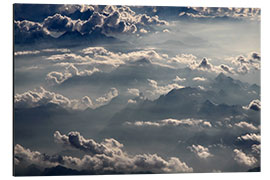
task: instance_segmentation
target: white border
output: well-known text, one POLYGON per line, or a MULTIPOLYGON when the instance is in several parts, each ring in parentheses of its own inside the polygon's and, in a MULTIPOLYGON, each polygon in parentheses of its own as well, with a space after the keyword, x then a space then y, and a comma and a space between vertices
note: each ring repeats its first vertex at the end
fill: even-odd
MULTIPOLYGON (((262 45, 261 49, 262 59, 262 121, 262 173, 226 173, 218 174, 214 173, 208 174, 194 174, 146 175, 120 175, 98 176, 79 176, 55 177, 50 177, 50 179, 69 179, 76 178, 84 179, 88 178, 95 179, 127 179, 149 179, 147 178, 170 179, 218 179, 238 179, 242 178, 249 179, 265 179, 269 175, 267 170, 268 168, 269 152, 270 152, 268 139, 270 130, 268 110, 270 106, 269 101, 269 80, 270 74, 268 69, 270 60, 269 53, 269 5, 266 0, 180 0, 160 0, 156 1, 150 0, 88 0, 76 0, 78 1, 67 0, 28 1, 30 0, 19 1, 10 0, 2 2, 1 17, 1 57, 1 68, 0 72, 1 82, 1 118, 0 122, 1 136, 0 170, 1 179, 13 179, 12 174, 12 3, 34 3, 57 4, 91 4, 142 5, 180 6, 211 7, 258 7, 262 9, 262 30, 261 37, 262 45)), ((28 178, 30 177, 22 177, 22 179, 28 178)), ((49 177, 41 177, 46 179, 49 177)), ((38 177, 32 177, 36 179, 38 177)))

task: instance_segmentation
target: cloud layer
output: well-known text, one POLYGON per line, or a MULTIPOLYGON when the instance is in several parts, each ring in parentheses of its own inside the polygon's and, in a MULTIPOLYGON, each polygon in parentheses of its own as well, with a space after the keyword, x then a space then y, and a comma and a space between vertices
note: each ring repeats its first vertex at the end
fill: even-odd
POLYGON ((194 170, 187 166, 186 163, 180 161, 180 159, 175 157, 171 157, 166 161, 161 157, 156 154, 146 154, 130 155, 122 150, 123 145, 114 139, 106 139, 100 143, 95 142, 93 139, 86 139, 77 132, 71 132, 67 135, 61 134, 58 130, 54 134, 55 142, 71 147, 75 149, 80 150, 86 153, 82 158, 78 158, 70 156, 51 156, 43 154, 37 151, 32 151, 23 147, 19 144, 15 145, 14 154, 16 161, 17 166, 22 162, 29 164, 35 164, 43 167, 43 168, 56 166, 58 165, 62 165, 68 168, 79 170, 93 171, 97 174, 101 174, 107 171, 111 172, 126 173, 146 172, 159 173, 168 173, 191 172, 194 170))
POLYGON ((92 102, 91 98, 87 96, 85 96, 81 99, 70 99, 60 94, 59 94, 45 90, 43 87, 39 87, 41 88, 34 89, 33 91, 30 90, 24 93, 20 94, 16 94, 14 98, 14 103, 16 108, 32 108, 46 105, 50 103, 56 104, 64 108, 69 109, 80 110, 84 110, 88 108, 94 108, 105 104, 115 97, 118 96, 118 90, 115 88, 111 88, 108 93, 104 94, 103 96, 99 97, 92 102))

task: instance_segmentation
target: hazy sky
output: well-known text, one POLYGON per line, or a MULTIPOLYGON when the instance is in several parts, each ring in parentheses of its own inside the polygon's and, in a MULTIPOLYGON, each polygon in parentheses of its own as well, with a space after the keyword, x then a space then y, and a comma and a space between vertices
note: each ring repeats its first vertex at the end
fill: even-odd
POLYGON ((14 114, 14 159, 16 175, 45 175, 63 173, 60 168, 67 168, 69 174, 155 173, 206 172, 238 172, 260 167, 260 63, 260 8, 215 8, 124 6, 56 5, 14 4, 14 114), (30 174, 35 169, 38 174, 30 174))

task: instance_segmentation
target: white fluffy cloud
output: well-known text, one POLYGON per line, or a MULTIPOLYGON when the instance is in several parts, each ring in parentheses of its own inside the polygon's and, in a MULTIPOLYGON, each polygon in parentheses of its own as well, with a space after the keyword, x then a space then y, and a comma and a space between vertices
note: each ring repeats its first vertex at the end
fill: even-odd
POLYGON ((118 90, 115 88, 111 88, 108 93, 107 93, 103 96, 100 97, 95 100, 99 105, 103 105, 107 103, 113 99, 114 98, 118 96, 118 90))
POLYGON ((135 126, 154 126, 158 127, 169 126, 184 126, 195 127, 193 126, 200 127, 212 127, 212 124, 210 122, 199 119, 183 119, 179 120, 170 118, 168 119, 166 119, 158 121, 150 122, 152 121, 137 121, 133 123, 131 122, 127 122, 124 124, 135 126))
POLYGON ((99 143, 92 139, 87 139, 82 136, 79 132, 71 132, 66 135, 56 131, 54 134, 54 138, 57 143, 63 144, 66 149, 68 147, 79 150, 85 153, 85 154, 82 158, 78 158, 69 156, 59 156, 55 157, 44 154, 37 151, 32 151, 21 146, 17 144, 15 147, 14 155, 18 165, 21 162, 28 162, 28 164, 35 164, 44 167, 44 168, 58 165, 62 165, 68 168, 79 170, 85 170, 94 171, 97 173, 101 173, 107 170, 112 171, 127 173, 137 172, 150 171, 154 173, 168 173, 191 172, 193 171, 193 169, 176 157, 171 157, 166 160, 156 154, 145 154, 129 155, 127 152, 123 151, 123 145, 116 140, 111 138, 110 139, 106 139, 99 143))
POLYGON ((73 77, 74 76, 91 76, 93 73, 101 71, 99 69, 95 68, 94 68, 91 70, 85 70, 79 71, 73 64, 69 64, 65 69, 65 70, 62 74, 62 72, 53 71, 47 74, 46 79, 49 83, 56 84, 60 84, 62 83, 69 78, 73 77))
POLYGON ((253 141, 260 142, 261 140, 261 135, 259 134, 251 133, 249 134, 243 135, 237 138, 238 140, 247 141, 253 141))
POLYGON ((260 9, 258 8, 227 8, 221 7, 223 8, 207 7, 189 7, 190 10, 185 12, 180 12, 179 15, 181 17, 201 18, 203 19, 206 18, 208 19, 223 18, 241 19, 256 20, 260 20, 260 9))
POLYGON ((193 146, 189 146, 188 149, 190 149, 191 152, 195 153, 198 157, 202 159, 206 159, 210 157, 212 157, 214 156, 210 153, 208 148, 201 145, 191 145, 193 146))
POLYGON ((236 72, 234 73, 242 74, 246 74, 252 70, 252 69, 256 70, 260 70, 260 65, 261 57, 259 53, 255 52, 252 52, 247 55, 246 56, 242 55, 235 57, 225 59, 230 62, 237 67, 236 68, 236 70, 230 70, 236 72))
POLYGON ((51 103, 59 105, 65 108, 77 109, 81 109, 82 110, 93 106, 92 101, 88 96, 86 96, 79 100, 75 99, 70 99, 60 94, 59 94, 45 90, 42 86, 40 88, 28 91, 22 94, 16 94, 14 98, 15 107, 22 108, 31 108, 40 106, 45 105, 49 103, 51 103))
POLYGON ((150 79, 148 79, 149 85, 155 90, 151 91, 147 91, 154 95, 160 95, 165 94, 172 90, 173 89, 180 89, 185 87, 176 83, 174 83, 162 86, 158 85, 157 81, 150 79))
POLYGON ((255 131, 259 129, 252 124, 253 123, 249 123, 242 121, 238 123, 235 123, 235 127, 236 126, 243 129, 255 131))
POLYGON ((248 166, 250 166, 248 167, 252 166, 257 163, 257 159, 251 155, 249 155, 245 154, 242 150, 234 149, 234 160, 238 162, 237 163, 248 166))
POLYGON ((139 89, 133 88, 129 88, 127 89, 129 94, 136 96, 140 96, 140 92, 139 89))
POLYGON ((99 97, 93 101, 90 97, 86 96, 85 96, 81 99, 70 99, 60 94, 59 94, 45 90, 43 87, 39 87, 41 88, 35 89, 32 92, 31 90, 21 94, 16 94, 14 98, 15 107, 20 108, 31 108, 40 106, 45 105, 51 103, 56 104, 64 108, 69 109, 80 110, 84 110, 87 108, 95 108, 103 105, 107 103, 112 99, 117 96, 118 96, 118 90, 115 88, 111 88, 108 93, 104 94, 103 96, 99 97))

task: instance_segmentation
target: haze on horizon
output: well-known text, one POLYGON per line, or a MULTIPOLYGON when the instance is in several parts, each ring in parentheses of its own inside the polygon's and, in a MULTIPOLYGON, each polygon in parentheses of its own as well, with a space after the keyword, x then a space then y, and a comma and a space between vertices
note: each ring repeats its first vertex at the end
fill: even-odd
POLYGON ((237 172, 258 171, 260 167, 260 108, 260 8, 224 8, 125 6, 26 4, 14 4, 14 172, 14 176, 55 175, 78 175, 148 173, 237 172))

